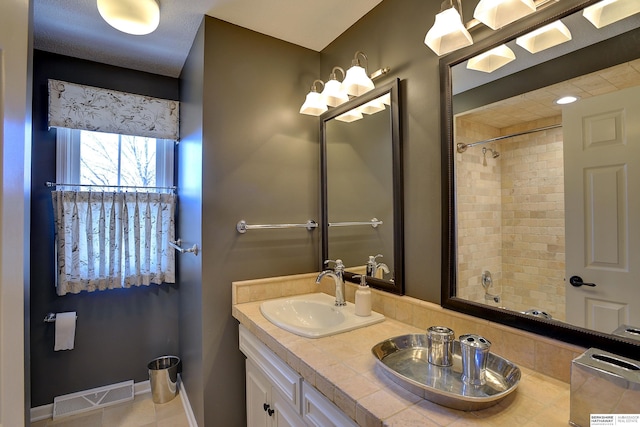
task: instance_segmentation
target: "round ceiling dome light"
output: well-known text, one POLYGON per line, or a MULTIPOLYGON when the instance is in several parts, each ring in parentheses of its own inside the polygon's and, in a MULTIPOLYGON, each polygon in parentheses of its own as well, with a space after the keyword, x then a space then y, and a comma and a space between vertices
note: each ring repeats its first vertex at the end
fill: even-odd
POLYGON ((117 30, 134 35, 145 35, 151 33, 158 27, 160 18, 159 5, 156 0, 97 0, 97 5, 99 13, 106 22, 117 30))

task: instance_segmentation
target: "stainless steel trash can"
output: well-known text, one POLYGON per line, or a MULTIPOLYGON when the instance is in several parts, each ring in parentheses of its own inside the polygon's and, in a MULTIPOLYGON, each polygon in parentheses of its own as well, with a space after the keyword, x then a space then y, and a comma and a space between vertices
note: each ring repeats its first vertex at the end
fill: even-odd
POLYGON ((177 380, 178 368, 181 360, 175 356, 163 356, 153 360, 148 363, 149 378, 152 395, 152 399, 154 403, 165 403, 171 401, 175 396, 177 392, 177 380))

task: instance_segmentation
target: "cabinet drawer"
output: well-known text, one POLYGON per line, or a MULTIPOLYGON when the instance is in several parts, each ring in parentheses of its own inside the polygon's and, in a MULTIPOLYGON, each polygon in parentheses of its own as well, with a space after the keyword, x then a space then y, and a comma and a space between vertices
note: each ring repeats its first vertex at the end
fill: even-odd
POLYGON ((300 396, 301 378, 299 374, 292 369, 265 345, 254 336, 244 327, 240 324, 239 329, 239 347, 246 357, 262 369, 274 385, 286 399, 290 401, 296 408, 300 408, 301 401, 300 396))
POLYGON ((310 426, 321 427, 358 427, 356 423, 350 418, 345 415, 337 406, 318 391, 312 386, 305 381, 302 381, 302 413, 304 421, 310 426))

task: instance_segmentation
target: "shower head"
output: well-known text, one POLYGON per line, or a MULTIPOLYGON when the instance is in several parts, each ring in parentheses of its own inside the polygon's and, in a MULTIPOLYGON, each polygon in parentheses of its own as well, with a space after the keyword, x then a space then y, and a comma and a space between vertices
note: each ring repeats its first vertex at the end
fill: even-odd
POLYGON ((482 149, 483 157, 486 156, 487 151, 490 151, 491 153, 492 158, 498 158, 500 155, 501 154, 497 151, 490 148, 483 147, 482 149))

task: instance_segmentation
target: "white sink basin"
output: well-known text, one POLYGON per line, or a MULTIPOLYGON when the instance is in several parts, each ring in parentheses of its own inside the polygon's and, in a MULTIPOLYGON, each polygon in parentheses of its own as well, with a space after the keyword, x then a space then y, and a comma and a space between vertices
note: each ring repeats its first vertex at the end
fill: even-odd
POLYGON ((353 303, 347 302, 347 306, 335 307, 335 297, 321 293, 316 293, 270 300, 263 302, 260 307, 262 313, 269 321, 283 329, 301 336, 311 338, 318 338, 333 335, 384 321, 384 315, 374 312, 370 316, 364 317, 355 315, 355 307, 353 303))

